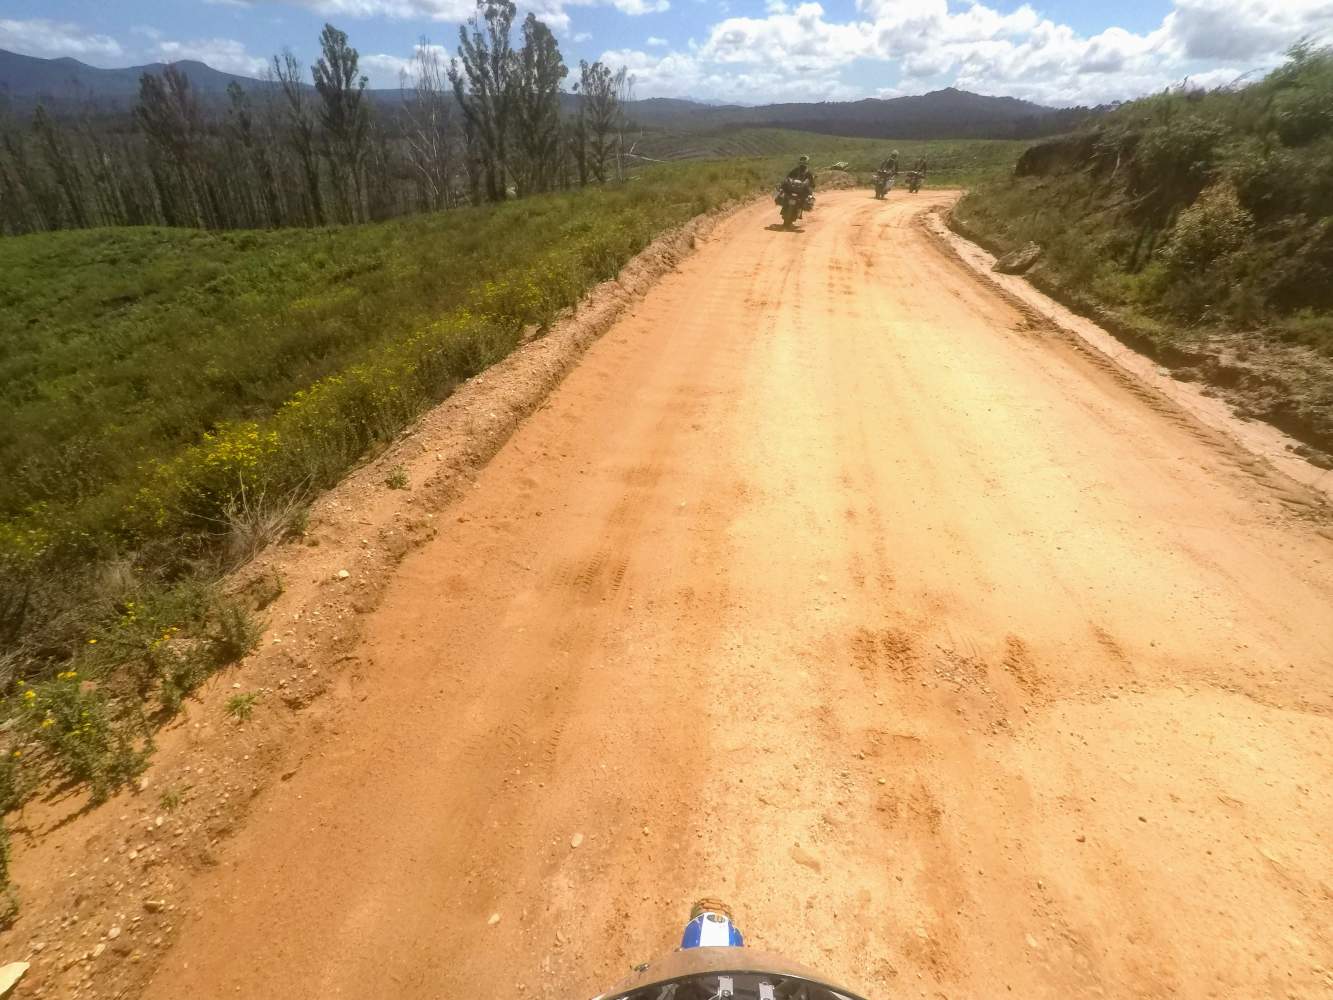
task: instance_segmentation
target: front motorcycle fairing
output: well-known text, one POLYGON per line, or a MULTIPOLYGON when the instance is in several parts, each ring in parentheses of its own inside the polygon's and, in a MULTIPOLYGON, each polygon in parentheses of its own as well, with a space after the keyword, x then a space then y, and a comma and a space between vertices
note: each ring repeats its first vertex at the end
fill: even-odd
POLYGON ((817 973, 779 956, 742 947, 696 947, 674 952, 639 968, 612 990, 593 1000, 715 1000, 719 997, 730 997, 736 1000, 866 1000, 861 995, 833 984, 817 973))

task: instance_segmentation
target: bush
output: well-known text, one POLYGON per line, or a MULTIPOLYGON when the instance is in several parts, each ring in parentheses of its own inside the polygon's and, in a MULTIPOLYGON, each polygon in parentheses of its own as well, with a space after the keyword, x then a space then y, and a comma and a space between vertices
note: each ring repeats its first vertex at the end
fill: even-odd
POLYGON ((257 619, 243 606, 235 601, 228 600, 220 603, 217 614, 217 626, 211 641, 211 664, 215 668, 237 662, 258 646, 262 633, 262 627, 257 619))
POLYGON ((1281 216, 1302 210, 1309 179, 1303 176, 1308 166, 1298 157, 1285 150, 1268 147, 1257 141, 1249 141, 1235 150, 1226 169, 1227 178, 1236 191, 1240 203, 1258 220, 1270 221, 1281 216))
POLYGON ((1144 192, 1156 190, 1168 192, 1175 197, 1190 197, 1207 182, 1217 164, 1217 149, 1226 134, 1226 127, 1218 122, 1203 119, 1195 115, 1189 115, 1168 124, 1155 126, 1146 130, 1137 144, 1134 162, 1134 173, 1137 191, 1144 192))
POLYGON ((1241 250, 1246 244, 1254 230, 1254 217, 1241 205, 1234 188, 1227 184, 1216 184, 1204 191, 1199 199, 1180 213, 1166 243, 1159 252, 1175 278, 1183 277, 1205 268, 1241 250))
MULTIPOLYGON (((147 748, 138 748, 123 726, 117 726, 108 697, 92 683, 81 680, 77 671, 62 672, 49 681, 33 686, 20 683, 18 698, 20 705, 19 721, 26 736, 49 753, 52 761, 66 777, 89 785, 94 802, 100 802, 139 775, 147 764, 147 748)), ((13 759, 22 759, 22 749, 12 752, 13 759)))
POLYGON ((1327 93, 1307 92, 1294 95, 1284 95, 1280 98, 1275 112, 1276 130, 1283 143, 1289 146, 1302 146, 1333 133, 1333 92, 1327 93))

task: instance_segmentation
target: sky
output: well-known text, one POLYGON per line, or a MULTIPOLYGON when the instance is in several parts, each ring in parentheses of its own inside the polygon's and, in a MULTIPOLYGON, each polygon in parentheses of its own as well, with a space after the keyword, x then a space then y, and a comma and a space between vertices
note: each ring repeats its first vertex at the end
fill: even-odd
MULTIPOLYGON (((598 59, 633 73, 635 97, 680 97, 742 103, 831 100, 909 95, 952 86, 984 94, 1017 96, 1050 105, 1096 104, 1133 97, 1184 82, 1217 87, 1277 65, 1288 46, 1301 39, 1333 40, 1333 0, 822 0, 530 0, 519 4, 519 18, 532 10, 556 32, 568 66, 598 59)), ((473 0, 85 0, 0 0, 0 48, 43 57, 70 56, 95 66, 114 67, 193 58, 225 71, 257 76, 270 56, 288 46, 307 64, 317 56, 317 36, 326 20, 347 32, 373 87, 395 87, 422 39, 453 53, 460 23, 477 9, 473 0)))

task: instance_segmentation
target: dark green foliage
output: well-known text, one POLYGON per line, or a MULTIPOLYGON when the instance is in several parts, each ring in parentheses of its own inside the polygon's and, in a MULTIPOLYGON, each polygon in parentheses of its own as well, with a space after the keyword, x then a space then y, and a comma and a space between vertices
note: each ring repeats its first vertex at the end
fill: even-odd
POLYGON ((1217 150, 1226 130, 1222 124, 1187 113, 1170 122, 1150 127, 1139 135, 1132 162, 1135 193, 1160 191, 1165 196, 1157 200, 1185 200, 1194 196, 1208 180, 1215 169, 1217 150))
POLYGON ((1156 320, 1193 324, 1279 327, 1333 356, 1333 322, 1323 312, 1333 307, 1333 131, 1333 50, 1299 46, 1287 64, 1263 80, 1242 88, 1207 93, 1172 91, 1126 105, 1089 130, 1035 147, 1022 157, 1018 178, 976 191, 958 208, 959 219, 1004 247, 1035 241, 1047 248, 1043 268, 1050 277, 1110 306, 1133 308, 1156 320), (1291 326, 1284 322, 1304 310, 1318 311, 1291 326))

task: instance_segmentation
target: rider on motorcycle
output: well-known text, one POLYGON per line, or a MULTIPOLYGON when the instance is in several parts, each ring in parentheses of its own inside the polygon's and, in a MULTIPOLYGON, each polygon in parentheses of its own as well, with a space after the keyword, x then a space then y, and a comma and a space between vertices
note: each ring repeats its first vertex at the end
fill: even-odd
POLYGON ((812 191, 815 185, 814 180, 814 175, 809 166, 810 159, 808 155, 802 155, 799 159, 798 163, 787 175, 787 179, 807 183, 812 191))
POLYGON ((898 172, 898 166, 899 154, 897 150, 893 150, 889 156, 883 160, 878 169, 885 174, 889 176, 896 176, 898 172))

